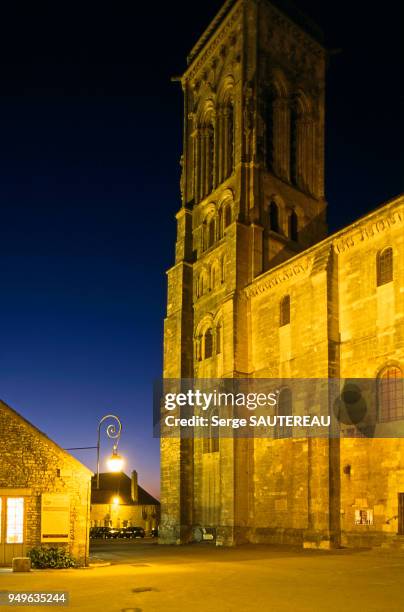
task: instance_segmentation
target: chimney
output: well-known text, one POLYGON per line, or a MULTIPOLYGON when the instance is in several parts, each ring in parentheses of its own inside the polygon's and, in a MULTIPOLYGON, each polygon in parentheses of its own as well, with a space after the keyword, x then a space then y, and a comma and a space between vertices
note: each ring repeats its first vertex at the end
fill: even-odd
POLYGON ((131 474, 131 497, 133 502, 137 503, 138 501, 138 478, 137 471, 133 470, 131 474))

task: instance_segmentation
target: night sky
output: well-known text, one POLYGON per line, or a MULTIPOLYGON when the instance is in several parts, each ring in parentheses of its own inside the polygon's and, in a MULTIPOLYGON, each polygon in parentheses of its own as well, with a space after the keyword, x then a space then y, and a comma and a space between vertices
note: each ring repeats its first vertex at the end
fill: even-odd
MULTIPOLYGON (((0 397, 64 447, 95 445, 98 418, 111 411, 121 416, 124 428, 119 448, 127 459, 127 471, 138 469, 140 483, 156 495, 159 489, 159 442, 152 438, 152 380, 160 376, 162 364, 162 329, 166 297, 165 270, 173 263, 175 232, 174 213, 179 209, 179 159, 181 151, 182 96, 179 84, 170 82, 170 77, 184 71, 186 55, 221 5, 221 1, 148 3, 132 2, 27 2, 3 3, 1 9, 0 149, 1 273, 0 327, 1 344, 0 397)), ((402 134, 402 99, 398 90, 403 73, 402 20, 398 0, 387 0, 377 7, 367 2, 318 2, 309 0, 295 3, 323 28, 327 48, 342 50, 331 58, 327 81, 326 180, 330 230, 335 231, 403 190, 402 134)), ((94 469, 95 451, 83 451, 78 457, 94 469)), ((103 450, 111 450, 105 436, 103 450)))

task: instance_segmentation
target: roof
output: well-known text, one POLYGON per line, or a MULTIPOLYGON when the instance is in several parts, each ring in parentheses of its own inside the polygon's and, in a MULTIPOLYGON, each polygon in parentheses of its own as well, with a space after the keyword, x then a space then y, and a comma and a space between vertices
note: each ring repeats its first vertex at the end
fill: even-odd
POLYGON ((32 429, 35 434, 42 438, 42 439, 56 450, 66 456, 77 465, 77 469, 88 472, 89 476, 93 474, 92 470, 91 470, 72 455, 67 451, 61 447, 44 433, 5 402, 2 400, 0 400, 0 411, 7 412, 24 426, 27 428, 32 429))
POLYGON ((109 504, 114 496, 119 496, 120 500, 120 504, 127 505, 160 505, 160 502, 138 484, 138 502, 133 502, 131 495, 131 478, 121 471, 120 473, 100 473, 100 488, 96 490, 96 475, 92 479, 91 504, 109 504))

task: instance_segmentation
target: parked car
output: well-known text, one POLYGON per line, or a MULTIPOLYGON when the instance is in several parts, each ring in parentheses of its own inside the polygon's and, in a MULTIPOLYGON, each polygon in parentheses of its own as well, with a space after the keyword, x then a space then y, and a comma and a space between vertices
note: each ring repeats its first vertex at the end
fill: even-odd
POLYGON ((121 529, 121 536, 119 537, 128 538, 144 538, 145 536, 145 532, 143 528, 141 527, 131 526, 133 527, 128 527, 121 529))
POLYGON ((90 530, 90 538, 98 539, 102 538, 103 539, 107 538, 111 529, 110 527, 91 527, 90 530))
POLYGON ((109 527, 105 537, 108 539, 114 539, 119 538, 121 533, 121 529, 117 528, 109 527))

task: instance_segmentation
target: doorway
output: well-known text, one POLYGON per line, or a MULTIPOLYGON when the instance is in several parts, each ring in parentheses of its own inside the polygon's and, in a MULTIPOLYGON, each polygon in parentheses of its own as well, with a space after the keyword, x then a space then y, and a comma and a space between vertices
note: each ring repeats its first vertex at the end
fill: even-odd
POLYGON ((25 508, 24 497, 2 496, 0 498, 0 566, 11 566, 13 557, 24 556, 25 548, 25 508))

